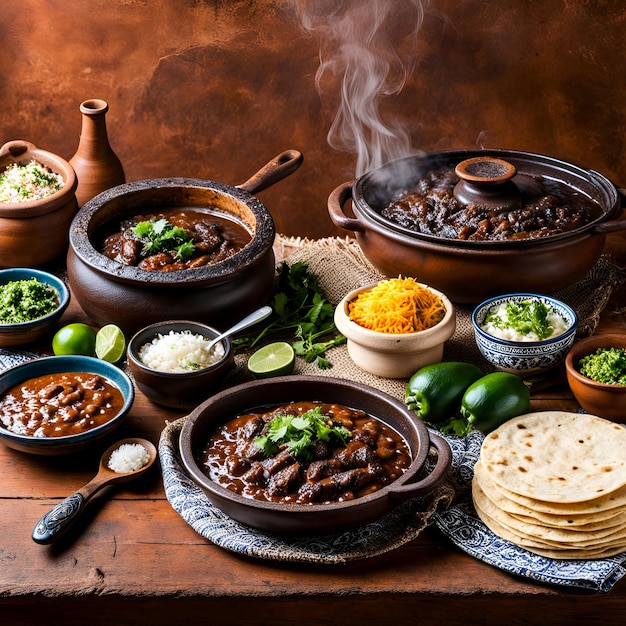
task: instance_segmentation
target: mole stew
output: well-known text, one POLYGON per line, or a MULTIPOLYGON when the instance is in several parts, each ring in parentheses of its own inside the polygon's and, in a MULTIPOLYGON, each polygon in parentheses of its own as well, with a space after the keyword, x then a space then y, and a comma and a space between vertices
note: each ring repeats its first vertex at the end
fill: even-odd
POLYGON ((107 235, 102 243, 100 250, 104 255, 125 265, 138 267, 142 269, 162 272, 195 268, 218 263, 228 258, 243 248, 252 238, 249 232, 240 224, 225 216, 195 208, 190 207, 135 216, 124 220, 118 225, 116 231, 107 235))
POLYGON ((363 412, 341 405, 316 402, 296 402, 241 414, 219 427, 200 454, 200 464, 209 478, 226 488, 243 496, 265 501, 299 504, 313 504, 352 500, 376 491, 400 477, 412 462, 409 446, 396 431, 381 421, 363 412), (287 443, 277 437, 286 431, 286 422, 301 428, 287 443), (307 430, 306 421, 311 416, 322 421, 319 437, 315 435, 316 427, 312 425, 307 430), (268 435, 279 441, 268 456, 268 435), (300 445, 303 435, 309 443, 304 450, 300 445), (328 435, 328 429, 334 430, 342 436, 328 435))
POLYGON ((566 184, 545 178, 518 175, 522 202, 521 208, 482 206, 478 203, 465 205, 454 197, 454 188, 459 179, 452 168, 442 168, 430 172, 416 183, 412 189, 399 194, 381 210, 381 216, 398 225, 414 232, 438 236, 443 238, 473 241, 512 241, 528 239, 538 239, 577 229, 589 223, 601 215, 602 210, 599 204, 566 184))
POLYGON ((0 400, 0 424, 10 431, 20 435, 28 435, 38 437, 58 437, 79 434, 97 427, 107 422, 117 415, 124 404, 124 397, 120 390, 105 378, 97 374, 84 372, 67 372, 50 374, 32 378, 10 388, 0 400))

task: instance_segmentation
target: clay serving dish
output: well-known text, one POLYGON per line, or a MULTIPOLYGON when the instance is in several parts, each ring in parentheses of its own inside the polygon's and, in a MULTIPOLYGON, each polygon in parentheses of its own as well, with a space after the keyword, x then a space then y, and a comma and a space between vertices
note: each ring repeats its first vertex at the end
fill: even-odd
POLYGON ((254 527, 289 533, 314 533, 333 532, 366 524, 378 518, 404 501, 430 492, 446 477, 451 461, 451 451, 445 439, 429 431, 400 401, 380 391, 359 383, 328 377, 294 375, 260 380, 242 384, 213 396, 197 407, 187 418, 180 434, 180 455, 187 473, 204 491, 210 502, 234 519, 254 527), (411 450, 413 461, 402 477, 378 491, 354 500, 327 504, 302 505, 260 501, 238 495, 214 482, 205 475, 198 463, 199 451, 219 425, 252 408, 282 404, 298 400, 314 400, 340 404, 365 411, 390 425, 404 437, 411 450), (435 467, 425 476, 421 475, 431 446, 436 449, 438 459, 435 467))
POLYGON ((79 434, 57 437, 39 437, 17 434, 4 428, 0 420, 0 442, 10 448, 35 455, 54 456, 63 455, 81 451, 106 437, 122 424, 131 408, 134 400, 134 390, 131 380, 119 367, 94 357, 82 356, 55 356, 35 359, 15 366, 6 370, 0 374, 0 399, 11 388, 32 378, 49 374, 68 372, 87 372, 97 374, 107 379, 121 391, 124 397, 124 404, 116 416, 103 424, 79 434))
POLYGON ((231 340, 227 337, 220 341, 224 350, 223 357, 211 366, 185 372, 169 372, 159 371, 144 364, 140 357, 140 349, 159 335, 166 335, 171 331, 176 333, 186 331, 204 336, 210 340, 220 335, 219 331, 207 325, 187 320, 173 320, 151 325, 137 332, 129 342, 127 350, 128 364, 138 389, 154 402, 175 409, 190 409, 206 398, 234 365, 234 358, 231 340))
POLYGON ((268 210, 252 193, 263 189, 294 172, 302 163, 302 154, 295 150, 288 150, 275 158, 247 181, 235 187, 212 181, 187 178, 164 178, 126 183, 103 192, 82 206, 71 225, 67 266, 70 288, 86 314, 97 324, 115 323, 129 333, 134 333, 146 325, 170 319, 190 319, 221 328, 264 304, 270 296, 275 272, 273 246, 275 235, 274 222, 268 210), (119 223, 122 218, 140 214, 186 207, 198 208, 226 216, 244 227, 253 238, 242 249, 223 261, 198 268, 164 272, 145 270, 109 259, 98 250, 99 238, 108 225, 119 223))
POLYGON ((364 328, 349 318, 348 304, 357 297, 359 293, 373 288, 376 284, 372 284, 355 290, 347 294, 335 308, 335 323, 338 329, 347 339, 348 353, 354 363, 364 370, 378 376, 392 378, 407 378, 424 366, 441 361, 443 356, 444 344, 454 333, 456 326, 456 309, 445 295, 437 290, 431 290, 443 300, 446 311, 443 319, 433 327, 419 332, 399 334, 384 333, 364 328))
POLYGON ((18 203, 0 203, 0 267, 39 267, 66 255, 68 244, 68 232, 70 224, 78 209, 76 197, 77 179, 74 171, 70 164, 58 155, 38 148, 32 143, 21 140, 15 140, 4 144, 0 150, 0 171, 13 164, 29 164, 33 159, 62 177, 65 184, 62 188, 46 198, 18 203))
POLYGON ((518 293, 494 297, 482 303, 473 311, 472 320, 476 343, 483 357, 498 369, 526 377, 540 374, 562 364, 568 351, 574 343, 578 326, 578 319, 574 310, 564 303, 554 298, 538 294, 518 293), (486 316, 490 310, 497 307, 503 302, 537 300, 544 303, 558 313, 566 322, 567 330, 558 336, 540 341, 513 341, 494 336, 485 331, 482 327, 486 316))
POLYGON ((579 362, 585 356, 595 353, 597 349, 619 348, 626 349, 626 336, 618 334, 602 334, 590 336, 575 343, 566 356, 565 363, 567 378, 571 391, 582 408, 589 413, 620 423, 626 423, 626 386, 599 383, 579 373, 579 362))
POLYGON ((0 324, 0 347, 11 347, 32 343, 40 339, 53 329, 63 314, 70 302, 70 293, 64 282, 56 276, 42 270, 27 268, 14 268, 10 269, 0 270, 0 285, 5 285, 9 282, 34 279, 53 288, 57 292, 58 305, 56 309, 47 315, 31 321, 11 324, 0 324))
MULTIPOLYGON (((530 153, 500 150, 462 150, 411 156, 392 161, 354 181, 347 182, 337 187, 329 196, 328 209, 331 219, 335 225, 354 234, 364 254, 375 267, 388 277, 411 276, 445 293, 453 302, 476 304, 499 294, 525 291, 549 294, 577 282, 591 269, 601 255, 608 232, 626 228, 626 221, 617 219, 621 213, 622 199, 616 187, 601 174, 557 159, 530 153), (562 234, 535 239, 508 241, 465 241, 418 233, 395 224, 381 215, 381 211, 397 196, 409 190, 426 174, 440 167, 457 167, 478 157, 505 162, 513 167, 507 169, 516 176, 503 181, 495 180, 497 190, 502 181, 504 199, 514 186, 518 196, 529 180, 540 177, 561 182, 598 204, 600 216, 589 223, 562 234), (352 200, 352 216, 343 209, 348 201, 352 200)), ((487 205, 498 195, 488 179, 479 192, 487 205)), ((465 192, 462 196, 462 203, 470 200, 465 192)), ((506 202, 500 196, 495 203, 506 202)))

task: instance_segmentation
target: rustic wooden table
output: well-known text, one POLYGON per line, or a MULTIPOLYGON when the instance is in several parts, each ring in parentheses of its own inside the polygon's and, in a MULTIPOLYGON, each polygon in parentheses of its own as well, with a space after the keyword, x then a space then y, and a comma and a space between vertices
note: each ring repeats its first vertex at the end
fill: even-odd
MULTIPOLYGON (((623 624, 626 617, 626 581, 620 581, 609 593, 594 593, 528 582, 477 561, 453 547, 433 527, 426 530, 417 540, 382 556, 339 566, 290 565, 248 558, 225 551, 202 538, 172 509, 165 497, 160 472, 154 470, 144 480, 115 487, 93 499, 73 534, 48 547, 35 544, 30 537, 33 526, 45 511, 90 480, 97 468, 96 452, 69 458, 46 458, 23 454, 0 445, 0 621, 8 625, 31 624, 195 624, 387 623, 391 621, 426 624, 570 624, 591 621, 602 625, 623 624)), ((183 414, 158 408, 138 393, 129 418, 113 439, 138 435, 157 443, 164 425, 183 414)), ((597 332, 626 332, 626 285, 616 291, 604 312, 597 332)), ((533 397, 533 409, 578 409, 565 384, 533 397)), ((606 249, 622 267, 626 264, 626 236, 610 235, 606 249)), ((65 315, 67 321, 85 319, 75 302, 65 315)))

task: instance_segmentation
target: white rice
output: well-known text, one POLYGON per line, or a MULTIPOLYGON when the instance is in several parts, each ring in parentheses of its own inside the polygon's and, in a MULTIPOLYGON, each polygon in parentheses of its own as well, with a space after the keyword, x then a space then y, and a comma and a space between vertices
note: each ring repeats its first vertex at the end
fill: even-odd
POLYGON ((127 473, 136 471, 144 467, 149 462, 150 457, 146 449, 141 444, 135 443, 125 443, 114 450, 109 459, 108 464, 108 468, 117 473, 127 473))
POLYGON ((171 331, 165 335, 160 334, 150 342, 142 346, 139 351, 139 358, 146 366, 159 371, 175 373, 188 372, 211 366, 221 360, 224 355, 224 345, 220 342, 209 351, 207 347, 211 340, 199 334, 195 334, 188 330, 179 332, 171 331))
POLYGON ((64 186, 64 181, 62 176, 50 170, 33 159, 29 164, 14 163, 6 167, 4 171, 0 173, 0 203, 13 203, 28 202, 45 198, 55 193, 64 186))

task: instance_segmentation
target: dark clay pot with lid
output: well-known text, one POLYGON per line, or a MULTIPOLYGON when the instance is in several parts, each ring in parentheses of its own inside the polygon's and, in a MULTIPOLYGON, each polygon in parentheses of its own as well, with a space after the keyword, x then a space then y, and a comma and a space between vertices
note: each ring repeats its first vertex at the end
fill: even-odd
POLYGON ((148 325, 168 319, 186 319, 206 323, 219 329, 226 326, 267 302, 271 293, 275 271, 275 259, 272 246, 275 238, 274 222, 267 208, 252 194, 266 188, 297 170, 303 160, 301 152, 289 150, 276 157, 243 184, 236 186, 196 178, 168 178, 137 181, 117 186, 98 195, 80 209, 70 227, 70 246, 67 259, 68 278, 72 292, 87 315, 97 324, 115 323, 128 333, 133 333, 148 325), (214 264, 196 268, 166 272, 145 270, 110 259, 99 251, 99 242, 108 225, 136 215, 185 207, 204 208, 233 220, 250 233, 251 241, 230 257, 214 264))
POLYGON ((462 150, 410 156, 390 162, 354 181, 346 182, 335 189, 329 197, 328 208, 331 219, 335 225, 354 234, 364 254, 377 269, 387 276, 413 276, 445 293, 453 302, 473 304, 493 296, 516 291, 550 293, 576 283, 595 265, 603 250, 607 233, 626 228, 626 220, 618 219, 622 208, 621 192, 606 178, 597 172, 546 156, 522 152, 498 150, 462 150), (409 190, 428 173, 441 167, 453 167, 459 180, 453 195, 464 205, 479 199, 482 204, 515 208, 525 196, 534 194, 537 178, 558 181, 597 204, 597 215, 583 226, 537 239, 479 241, 454 239, 427 233, 419 233, 400 226, 382 216, 381 211, 400 194, 409 190), (343 209, 352 199, 352 216, 343 209))

